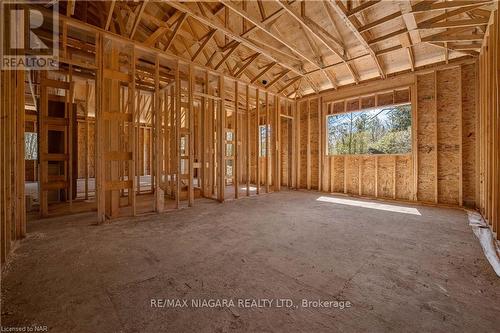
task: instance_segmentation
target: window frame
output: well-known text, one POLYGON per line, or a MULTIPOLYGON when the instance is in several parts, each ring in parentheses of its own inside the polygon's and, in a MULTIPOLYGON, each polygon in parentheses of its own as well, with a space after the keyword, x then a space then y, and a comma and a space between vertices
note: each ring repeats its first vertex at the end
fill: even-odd
POLYGON ((269 124, 261 124, 263 125, 259 125, 259 135, 258 148, 259 158, 261 157, 265 157, 269 156, 269 150, 267 146, 267 142, 268 140, 270 144, 271 136, 270 138, 271 129, 271 125, 269 124), (266 133, 264 137, 264 139, 266 142, 265 154, 261 154, 262 152, 262 145, 261 128, 266 128, 266 133))
MULTIPOLYGON (((325 156, 329 157, 346 156, 409 156, 414 154, 415 147, 414 144, 414 138, 415 133, 414 124, 414 109, 415 105, 411 101, 406 102, 397 103, 367 108, 353 111, 345 111, 334 113, 324 115, 324 123, 325 129, 324 138, 325 142, 324 149, 325 156), (343 114, 351 113, 355 113, 380 109, 390 108, 405 105, 409 105, 411 108, 410 112, 411 118, 411 131, 410 129, 411 136, 410 143, 411 149, 409 152, 405 153, 369 154, 367 153, 359 154, 329 154, 328 149, 328 138, 329 134, 328 129, 328 117, 343 114)), ((347 99, 343 101, 347 103, 347 99)))

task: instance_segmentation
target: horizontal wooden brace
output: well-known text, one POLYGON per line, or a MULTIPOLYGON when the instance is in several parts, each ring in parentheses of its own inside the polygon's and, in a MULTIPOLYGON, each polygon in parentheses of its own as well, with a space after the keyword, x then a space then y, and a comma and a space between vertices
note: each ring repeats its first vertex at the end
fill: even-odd
POLYGON ((67 154, 46 153, 45 153, 43 154, 41 154, 41 159, 45 161, 64 161, 69 160, 69 158, 67 154))
POLYGON ((41 183, 41 190, 44 191, 52 190, 65 189, 69 186, 68 185, 66 181, 52 181, 48 183, 41 183))
POLYGON ((125 161, 132 160, 132 152, 127 152, 111 151, 107 151, 109 152, 105 152, 105 157, 104 157, 106 161, 125 161))
POLYGON ((103 115, 103 119, 106 120, 123 121, 127 122, 131 122, 133 121, 133 117, 131 113, 110 112, 109 112, 104 112, 103 115))
POLYGON ((42 86, 44 86, 61 89, 68 90, 70 89, 70 84, 71 83, 62 81, 50 79, 43 79, 41 83, 42 86))
POLYGON ((130 82, 131 80, 130 76, 129 74, 114 70, 108 69, 104 69, 103 74, 104 74, 104 78, 107 79, 118 80, 124 82, 130 82))
POLYGON ((132 180, 129 180, 125 181, 106 181, 105 184, 105 191, 115 191, 125 189, 132 189, 133 187, 133 182, 132 180))

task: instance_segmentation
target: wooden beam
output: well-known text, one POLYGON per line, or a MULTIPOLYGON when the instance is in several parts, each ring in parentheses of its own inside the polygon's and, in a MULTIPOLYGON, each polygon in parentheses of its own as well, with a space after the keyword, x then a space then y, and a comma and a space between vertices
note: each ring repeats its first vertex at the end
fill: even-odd
POLYGON ((426 12, 438 10, 442 10, 456 8, 465 8, 470 7, 483 6, 487 4, 492 3, 492 1, 475 0, 471 1, 460 1, 460 0, 440 2, 436 3, 436 0, 432 1, 426 0, 418 3, 412 6, 412 12, 416 13, 421 12, 426 12))
POLYGON ((281 93, 293 84, 302 77, 299 76, 297 76, 293 78, 288 81, 278 92, 279 93, 281 93))
POLYGON ((281 66, 289 69, 295 73, 303 76, 303 71, 296 68, 286 63, 281 61, 275 57, 272 53, 265 50, 259 47, 249 40, 241 37, 227 28, 213 21, 208 18, 201 15, 185 5, 175 2, 168 2, 168 5, 172 7, 189 15, 200 22, 212 28, 220 31, 228 37, 233 39, 243 44, 254 51, 258 52, 272 60, 281 66))
POLYGON ((219 79, 219 92, 220 102, 218 110, 219 112, 217 119, 217 143, 218 147, 217 166, 217 197, 220 202, 224 202, 226 178, 226 160, 225 156, 226 144, 226 126, 225 91, 224 76, 220 74, 219 79))
POLYGON ((108 13, 104 30, 109 30, 109 29, 113 14, 116 1, 117 0, 113 0, 109 2, 110 5, 108 13))
POLYGON ((320 35, 314 27, 312 27, 310 23, 306 22, 304 16, 300 16, 293 11, 290 6, 283 2, 279 0, 275 0, 277 4, 279 4, 289 15, 293 17, 295 21, 301 25, 303 29, 307 30, 310 34, 322 42, 325 47, 329 50, 336 55, 340 57, 340 59, 344 59, 345 50, 343 46, 338 44, 335 46, 331 45, 322 35, 320 35))
POLYGON ((270 89, 272 87, 282 78, 287 74, 289 73, 289 70, 284 70, 283 72, 279 74, 270 82, 265 86, 266 89, 270 89))
POLYGON ((251 83, 254 83, 256 81, 266 73, 273 67, 277 64, 274 62, 272 62, 264 67, 264 69, 251 80, 251 83))
POLYGON ((402 16, 401 10, 396 12, 392 13, 370 23, 364 25, 358 28, 358 31, 361 33, 365 32, 378 26, 388 22, 396 18, 398 18, 402 16))
POLYGON ((194 203, 194 188, 193 184, 194 172, 194 145, 195 127, 194 129, 195 120, 193 100, 193 96, 195 80, 193 67, 190 63, 188 73, 188 101, 187 116, 188 134, 188 148, 187 146, 188 155, 188 206, 192 207, 194 203))
POLYGON ((183 13, 179 18, 177 21, 176 25, 165 46, 164 50, 167 51, 170 47, 172 45, 173 41, 182 25, 185 21, 187 18, 187 14, 185 13, 183 13))
POLYGON ((488 18, 476 18, 472 19, 467 19, 450 21, 430 23, 425 22, 418 24, 418 29, 438 29, 444 28, 467 27, 471 27, 480 25, 484 25, 488 24, 489 20, 488 18))
POLYGON ((235 200, 239 198, 239 180, 240 170, 239 141, 240 137, 239 132, 239 121, 238 123, 239 115, 239 84, 236 80, 234 83, 234 109, 233 114, 234 134, 233 141, 234 147, 233 172, 234 192, 235 190, 234 196, 235 200))
POLYGON ((400 29, 397 30, 371 40, 367 41, 368 45, 373 45, 391 38, 397 37, 402 34, 404 34, 408 32, 407 27, 400 29))
POLYGON ((234 44, 230 50, 226 52, 226 53, 222 58, 217 64, 214 68, 214 70, 216 70, 232 55, 236 50, 241 43, 238 43, 238 42, 234 44))
POLYGON ((380 0, 375 0, 371 1, 367 1, 364 3, 352 9, 347 11, 346 14, 348 17, 352 16, 373 6, 382 1, 380 0))
MULTIPOLYGON (((426 26, 433 23, 445 20, 446 19, 456 16, 460 14, 465 13, 482 6, 483 5, 485 5, 481 3, 477 4, 474 0, 475 4, 475 5, 463 7, 458 8, 454 10, 445 12, 445 13, 438 15, 419 23, 417 26, 420 25, 425 27, 426 26)), ((452 1, 446 3, 454 3, 458 1, 452 1)))
POLYGON ((191 58, 191 62, 192 60, 194 62, 198 56, 205 48, 208 43, 213 37, 215 34, 217 30, 216 29, 212 29, 207 35, 205 38, 205 39, 201 45, 200 45, 195 53, 191 58))
POLYGON ((249 85, 246 85, 246 96, 245 100, 246 112, 246 165, 246 196, 250 196, 251 162, 251 152, 250 135, 251 131, 250 112, 250 89, 249 85))
POLYGON ((336 1, 331 0, 329 3, 337 13, 365 49, 371 56, 374 61, 378 71, 381 78, 385 78, 385 73, 377 56, 369 44, 361 34, 356 27, 349 17, 344 6, 340 0, 334 0, 336 1))
POLYGON ((228 8, 229 8, 236 13, 256 26, 262 31, 280 43, 285 46, 291 51, 310 63, 319 68, 321 68, 321 64, 304 53, 296 48, 296 47, 292 45, 281 37, 277 35, 259 21, 253 18, 246 12, 239 8, 231 2, 224 0, 218 0, 222 3, 228 8))
POLYGON ((422 38, 422 41, 427 42, 449 42, 470 41, 482 41, 484 38, 484 34, 480 34, 458 35, 446 35, 436 34, 434 35, 433 35, 422 38))
POLYGON ((148 1, 143 1, 140 5, 139 10, 135 18, 133 26, 129 37, 132 39, 133 39, 138 27, 143 13, 148 1))
POLYGON ((241 76, 246 68, 257 59, 260 54, 258 53, 256 53, 246 59, 246 61, 241 67, 234 75, 238 78, 241 76))

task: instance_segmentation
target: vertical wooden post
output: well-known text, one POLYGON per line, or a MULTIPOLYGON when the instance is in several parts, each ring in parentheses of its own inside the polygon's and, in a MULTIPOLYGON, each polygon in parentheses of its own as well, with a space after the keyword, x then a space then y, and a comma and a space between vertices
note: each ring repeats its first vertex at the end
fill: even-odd
POLYGON ((192 64, 189 64, 188 83, 188 113, 187 117, 189 129, 188 142, 188 177, 189 175, 188 184, 188 205, 189 207, 193 206, 194 200, 194 189, 193 185, 194 171, 194 113, 193 103, 194 83, 194 75, 193 68, 192 64))
POLYGON ((281 187, 281 101, 279 96, 275 96, 275 130, 273 131, 274 135, 275 148, 274 151, 275 155, 274 172, 273 171, 274 180, 273 182, 275 191, 280 191, 281 187))
POLYGON ((131 55, 130 53, 131 61, 131 81, 129 85, 128 96, 128 101, 130 112, 132 116, 132 122, 128 124, 129 130, 129 145, 128 149, 131 149, 132 153, 132 159, 128 165, 128 180, 132 180, 132 186, 128 189, 129 203, 132 207, 132 215, 137 216, 136 205, 136 176, 137 172, 136 167, 138 159, 138 150, 136 137, 138 133, 140 121, 136 108, 136 80, 135 69, 136 65, 135 46, 131 44, 131 55))
MULTIPOLYGON (((412 165, 413 173, 413 200, 418 201, 418 174, 419 176, 418 167, 418 99, 417 82, 414 82, 410 89, 411 94, 412 116, 412 157, 413 161, 412 165)), ((415 76, 415 81, 417 80, 417 76, 415 76)))
POLYGON ((256 88, 256 130, 257 134, 256 141, 256 194, 260 194, 260 154, 261 150, 260 143, 261 138, 260 129, 260 93, 258 88, 256 88))
POLYGON ((69 209, 71 213, 73 205, 73 141, 74 119, 76 122, 76 115, 73 115, 73 93, 74 85, 72 81, 72 65, 69 65, 69 73, 67 77, 70 87, 70 89, 65 92, 65 101, 66 115, 68 118, 69 125, 68 128, 68 162, 68 178, 67 176, 68 184, 68 190, 67 199, 69 199, 69 209))
MULTIPOLYGON (((265 169, 265 187, 266 193, 269 193, 270 187, 270 156, 271 152, 270 145, 270 123, 269 125, 270 117, 270 112, 269 95, 267 91, 266 90, 265 97, 266 110, 265 119, 266 134, 265 138, 266 142, 265 169)), ((271 130, 275 131, 275 127, 271 130)))
POLYGON ((378 176, 379 178, 378 171, 378 155, 375 155, 375 197, 378 198, 378 176))
MULTIPOLYGON (((207 172, 206 174, 207 166, 207 152, 208 130, 208 122, 207 99, 203 96, 201 99, 201 116, 200 114, 201 122, 200 130, 201 132, 201 160, 200 177, 201 179, 200 184, 202 196, 205 197, 207 196, 207 172)), ((208 83, 209 85, 208 71, 204 71, 204 77, 203 92, 208 96, 208 83)))
POLYGON ((85 101, 85 129, 84 127, 85 134, 84 151, 85 149, 84 162, 84 178, 85 176, 84 185, 84 196, 85 200, 88 200, 89 180, 89 145, 90 135, 89 116, 89 112, 90 90, 90 86, 88 80, 86 80, 85 93, 86 98, 85 101))
POLYGON ((225 187, 226 181, 226 146, 225 142, 226 138, 226 127, 225 120, 226 116, 225 101, 225 91, 224 76, 219 74, 219 90, 220 104, 218 117, 217 122, 218 149, 217 182, 218 199, 220 202, 224 202, 225 187))
POLYGON ((97 37, 98 41, 96 50, 98 61, 98 66, 95 92, 96 98, 96 117, 94 134, 95 136, 95 168, 96 166, 95 175, 95 189, 97 208, 97 223, 103 223, 105 220, 105 195, 104 180, 105 182, 104 173, 104 118, 103 114, 104 80, 104 56, 103 58, 104 50, 104 37, 102 33, 99 33, 97 37))
POLYGON ((250 175, 251 169, 251 154, 250 135, 251 131, 250 112, 249 100, 250 96, 249 89, 250 89, 249 85, 246 85, 246 155, 247 153, 246 160, 246 195, 250 197, 250 185, 251 173, 250 175))
POLYGON ((435 194, 435 203, 438 203, 439 199, 438 198, 439 191, 438 193, 438 165, 439 167, 438 161, 438 157, 439 153, 438 152, 439 148, 438 133, 438 116, 437 101, 438 95, 437 91, 438 87, 437 82, 437 72, 438 71, 434 70, 434 108, 435 130, 434 136, 435 158, 434 164, 435 172, 435 180, 434 178, 435 184, 434 190, 435 194))
POLYGON ((155 211, 159 213, 163 211, 164 207, 164 192, 161 186, 163 153, 162 126, 162 115, 160 101, 159 67, 160 67, 158 54, 156 55, 155 62, 155 82, 154 105, 154 123, 152 123, 154 136, 154 146, 155 150, 154 163, 154 177, 152 174, 152 179, 154 178, 154 183, 155 211))
POLYGON ((17 143, 16 150, 17 148, 16 157, 16 192, 17 196, 16 211, 16 238, 20 239, 24 237, 26 233, 26 220, 25 197, 25 147, 24 143, 25 123, 25 72, 21 70, 16 71, 16 97, 17 117, 16 121, 17 143))
POLYGON ((463 110, 462 89, 462 66, 459 66, 460 77, 459 84, 460 107, 459 116, 459 138, 460 142, 459 149, 459 200, 459 206, 463 206, 463 162, 464 164, 463 157, 463 144, 462 131, 463 123, 462 118, 463 118, 462 114, 463 110))
POLYGON ((180 204, 181 186, 181 165, 180 146, 181 140, 180 136, 181 126, 181 93, 182 95, 181 87, 179 62, 178 60, 175 72, 175 92, 176 96, 175 111, 175 138, 176 172, 176 189, 175 193, 176 203, 176 208, 179 208, 180 204))
POLYGON ((323 99, 322 97, 318 97, 318 102, 317 100, 318 105, 317 109, 318 123, 318 191, 322 191, 323 173, 323 118, 322 113, 323 107, 322 103, 323 99))
POLYGON ((239 89, 238 85, 239 85, 237 80, 235 80, 235 97, 234 104, 235 102, 234 111, 234 115, 233 119, 234 123, 234 150, 233 171, 233 175, 234 189, 235 193, 234 195, 235 199, 239 199, 239 177, 240 173, 239 170, 240 166, 239 159, 239 126, 238 121, 239 115, 238 117, 239 111, 239 89))
POLYGON ((307 168, 307 189, 310 190, 311 188, 311 140, 310 136, 311 128, 310 114, 311 108, 311 99, 308 99, 307 104, 307 150, 306 154, 307 168))
POLYGON ((296 99, 295 104, 295 110, 296 118, 295 116, 296 128, 295 132, 296 134, 296 188, 300 190, 301 184, 301 154, 302 156, 301 149, 301 135, 300 131, 301 123, 301 111, 303 111, 299 108, 299 104, 296 99))

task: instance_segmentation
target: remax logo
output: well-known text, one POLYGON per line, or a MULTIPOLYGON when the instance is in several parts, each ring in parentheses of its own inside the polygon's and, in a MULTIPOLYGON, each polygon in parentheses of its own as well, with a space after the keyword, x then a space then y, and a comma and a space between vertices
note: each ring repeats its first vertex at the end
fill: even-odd
POLYGON ((37 5, 37 1, 15 0, 0 1, 1 45, 1 68, 6 70, 47 69, 58 69, 59 31, 58 1, 53 2, 51 8, 42 8, 37 5))

